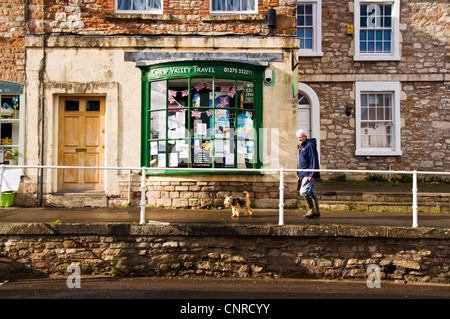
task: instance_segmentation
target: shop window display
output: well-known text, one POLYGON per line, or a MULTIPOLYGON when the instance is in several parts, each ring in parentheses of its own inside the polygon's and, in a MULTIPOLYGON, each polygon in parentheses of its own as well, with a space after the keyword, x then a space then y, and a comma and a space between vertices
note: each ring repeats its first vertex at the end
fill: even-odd
MULTIPOLYGON (((173 167, 184 168, 253 168, 257 166, 256 153, 257 137, 255 115, 255 81, 251 81, 215 76, 209 77, 184 77, 152 81, 148 85, 149 94, 148 117, 148 146, 147 157, 144 156, 144 165, 161 168, 173 167)), ((160 74, 165 74, 170 71, 163 70, 160 74)))

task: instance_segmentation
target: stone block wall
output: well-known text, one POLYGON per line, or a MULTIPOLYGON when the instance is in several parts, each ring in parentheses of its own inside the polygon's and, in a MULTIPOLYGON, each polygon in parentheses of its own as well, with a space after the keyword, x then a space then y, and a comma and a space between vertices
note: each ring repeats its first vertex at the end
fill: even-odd
POLYGON ((24 14, 24 5, 21 1, 11 0, 1 0, 0 5, 0 80, 5 80, 25 84, 25 48, 24 41, 26 30, 26 26, 24 14))
POLYGON ((44 9, 46 18, 45 27, 48 32, 74 32, 80 34, 250 34, 267 34, 268 30, 266 19, 267 9, 276 7, 280 15, 280 26, 276 30, 276 34, 295 34, 295 8, 292 3, 275 0, 258 0, 258 10, 257 14, 221 15, 210 14, 210 0, 191 1, 183 0, 163 0, 163 14, 157 14, 115 13, 113 0, 84 0, 63 2, 55 0, 45 1, 44 9))
POLYGON ((2 224, 0 228, 0 280, 30 276, 69 275, 66 271, 70 264, 80 265, 82 275, 109 275, 113 271, 123 276, 186 276, 300 278, 323 279, 346 279, 367 280, 367 266, 374 264, 380 266, 381 281, 389 280, 449 283, 450 247, 448 229, 414 229, 403 227, 378 227, 323 225, 286 226, 174 225, 169 226, 151 225, 118 225, 22 224, 2 224))
MULTIPOLYGON (((245 196, 244 191, 249 193, 252 207, 263 208, 277 208, 279 205, 279 183, 275 182, 258 182, 220 181, 148 181, 146 191, 146 206, 157 207, 192 208, 223 207, 225 197, 232 196, 236 198, 245 196)), ((297 205, 298 194, 295 183, 290 183, 285 185, 284 194, 285 206, 297 205)), ((132 182, 131 191, 131 203, 134 207, 139 205, 141 195, 140 182, 132 182)), ((120 182, 120 199, 128 199, 129 182, 120 182)))
POLYGON ((450 153, 447 146, 450 138, 449 124, 450 116, 448 108, 450 101, 448 94, 449 86, 444 82, 434 82, 404 81, 402 85, 402 97, 400 102, 401 134, 401 142, 402 156, 371 156, 367 158, 363 156, 348 156, 355 152, 355 116, 345 116, 345 105, 354 105, 354 82, 316 83, 307 83, 316 91, 321 103, 321 125, 323 126, 321 138, 321 158, 322 168, 337 169, 407 170, 446 171, 450 170, 450 153))

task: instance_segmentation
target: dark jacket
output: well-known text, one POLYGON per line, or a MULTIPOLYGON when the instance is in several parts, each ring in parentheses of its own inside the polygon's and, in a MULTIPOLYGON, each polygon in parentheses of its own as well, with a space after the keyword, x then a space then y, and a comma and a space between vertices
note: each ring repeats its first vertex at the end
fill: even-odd
MULTIPOLYGON (((316 142, 316 139, 312 138, 314 139, 309 139, 305 141, 300 145, 299 150, 299 169, 319 169, 319 161, 316 142)), ((320 178, 320 172, 298 172, 298 177, 301 179, 305 177, 312 177, 316 179, 320 178)))

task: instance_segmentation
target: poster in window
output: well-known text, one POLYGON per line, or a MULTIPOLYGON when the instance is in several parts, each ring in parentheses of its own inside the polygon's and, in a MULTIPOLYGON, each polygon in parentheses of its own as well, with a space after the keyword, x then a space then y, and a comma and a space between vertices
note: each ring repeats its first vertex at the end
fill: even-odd
POLYGON ((216 109, 215 112, 215 128, 214 126, 215 133, 215 137, 218 138, 225 138, 230 136, 230 121, 229 110, 225 109, 216 109))
POLYGON ((194 140, 193 143, 193 161, 194 167, 210 167, 211 165, 211 150, 212 148, 211 141, 207 140, 194 140))

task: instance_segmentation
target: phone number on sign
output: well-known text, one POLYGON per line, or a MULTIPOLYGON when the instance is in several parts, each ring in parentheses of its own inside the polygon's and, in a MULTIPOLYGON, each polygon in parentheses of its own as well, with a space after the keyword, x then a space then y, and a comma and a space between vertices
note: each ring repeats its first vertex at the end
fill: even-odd
POLYGON ((254 71, 245 69, 231 68, 224 68, 224 72, 229 73, 234 73, 248 75, 252 75, 254 71))

